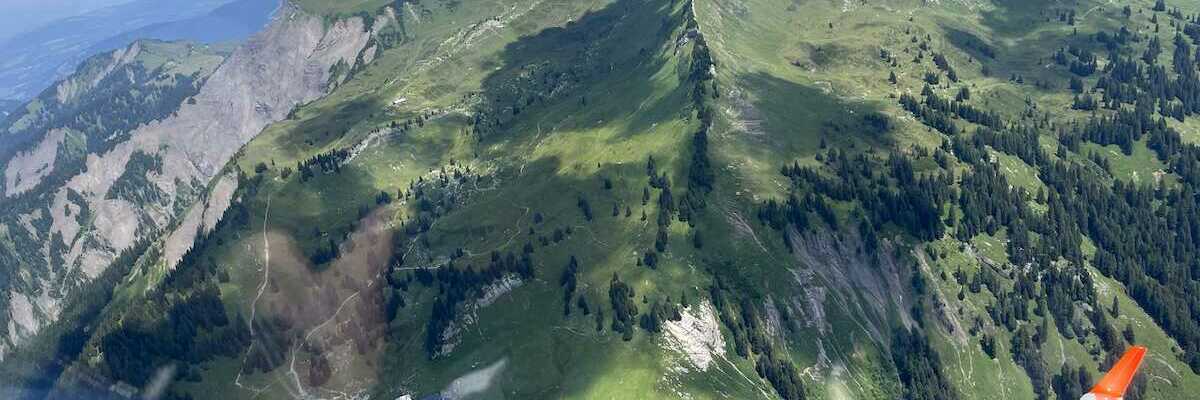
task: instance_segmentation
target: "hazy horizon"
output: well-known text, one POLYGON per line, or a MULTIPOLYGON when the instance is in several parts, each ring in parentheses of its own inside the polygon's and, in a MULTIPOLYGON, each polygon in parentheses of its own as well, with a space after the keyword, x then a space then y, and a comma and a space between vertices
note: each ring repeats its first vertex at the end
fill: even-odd
POLYGON ((21 33, 35 29, 47 23, 60 19, 84 14, 92 11, 126 3, 133 0, 7 0, 3 6, 4 12, 0 12, 0 42, 5 41, 21 33))

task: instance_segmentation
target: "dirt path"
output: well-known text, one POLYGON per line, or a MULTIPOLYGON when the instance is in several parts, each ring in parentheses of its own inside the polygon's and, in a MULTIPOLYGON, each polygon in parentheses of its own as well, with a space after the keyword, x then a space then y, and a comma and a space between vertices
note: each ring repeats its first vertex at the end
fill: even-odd
MULTIPOLYGON (((1008 399, 1010 390, 1008 386, 1007 377, 1004 372, 1004 367, 998 358, 993 360, 997 371, 997 377, 1000 384, 1000 398, 1004 399, 1008 399)), ((1002 344, 998 344, 999 348, 1003 346, 1002 344)), ((1003 350, 998 348, 998 352, 1003 350)))
MULTIPOLYGON (((264 253, 264 263, 263 267, 264 273, 263 279, 256 296, 252 302, 249 322, 249 331, 252 338, 254 337, 254 323, 256 312, 256 306, 258 301, 264 293, 269 278, 270 268, 270 255, 268 235, 267 236, 271 198, 271 194, 268 192, 267 202, 264 214, 263 227, 264 253)), ((253 345, 247 347, 246 351, 243 355, 239 370, 234 380, 235 386, 254 392, 256 397, 262 394, 271 385, 257 388, 244 386, 240 381, 243 373, 243 369, 245 362, 253 348, 253 345)))
POLYGON ((508 248, 518 238, 524 236, 522 226, 522 222, 527 220, 531 211, 531 207, 525 207, 519 206, 514 202, 510 200, 509 204, 516 208, 520 208, 524 210, 522 216, 518 218, 513 227, 514 233, 503 243, 496 246, 491 249, 480 252, 476 252, 469 249, 464 249, 464 252, 470 257, 475 257, 489 254, 492 252, 508 248))
POLYGON ((271 199, 271 193, 268 193, 266 206, 264 214, 263 227, 263 237, 264 245, 263 249, 264 263, 263 267, 264 273, 263 279, 255 297, 251 304, 251 310, 249 322, 250 324, 249 330, 252 338, 254 335, 254 322, 256 314, 256 307, 258 302, 262 296, 269 281, 270 267, 270 244, 268 234, 268 227, 271 199))
MULTIPOLYGON (((296 352, 306 343, 310 340, 312 336, 335 319, 350 301, 357 298, 361 292, 355 292, 344 299, 334 313, 324 321, 308 331, 300 342, 294 345, 291 350, 289 365, 289 373, 292 377, 300 398, 308 398, 308 394, 305 389, 295 368, 296 352)), ((374 281, 370 281, 366 288, 371 288, 374 281)))
POLYGON ((719 354, 717 357, 729 365, 732 369, 752 386, 758 390, 763 397, 768 399, 773 397, 763 387, 760 381, 750 378, 741 371, 737 366, 737 365, 730 360, 723 354, 719 354))
POLYGON ((741 215, 736 211, 728 208, 725 210, 727 217, 727 219, 739 233, 749 236, 763 253, 774 260, 774 257, 758 237, 753 229, 741 215))
POLYGON ((1079 17, 1080 21, 1081 20, 1085 18, 1091 13, 1096 10, 1102 8, 1102 5, 1097 5, 1088 10, 1079 17))

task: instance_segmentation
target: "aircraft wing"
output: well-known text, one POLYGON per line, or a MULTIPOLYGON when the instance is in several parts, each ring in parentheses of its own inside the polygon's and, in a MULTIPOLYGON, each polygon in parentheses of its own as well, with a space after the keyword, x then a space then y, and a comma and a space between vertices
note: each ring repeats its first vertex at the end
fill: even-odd
POLYGON ((1103 378, 1092 388, 1090 392, 1084 395, 1080 400, 1120 400, 1136 373, 1147 350, 1144 346, 1131 346, 1103 378))

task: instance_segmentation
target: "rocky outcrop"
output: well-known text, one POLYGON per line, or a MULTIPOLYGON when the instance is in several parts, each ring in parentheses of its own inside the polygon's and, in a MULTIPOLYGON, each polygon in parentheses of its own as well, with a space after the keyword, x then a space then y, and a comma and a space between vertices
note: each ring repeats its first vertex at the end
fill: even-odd
POLYGON ((664 337, 667 347, 683 354, 695 370, 706 371, 715 359, 725 357, 726 343, 720 329, 715 308, 707 301, 685 310, 678 321, 670 320, 664 322, 663 327, 666 333, 664 337))
POLYGON ((903 297, 905 290, 900 278, 902 264, 894 255, 894 246, 886 240, 873 254, 867 250, 859 237, 853 233, 808 232, 802 233, 793 230, 789 237, 794 257, 800 263, 792 272, 797 282, 804 290, 805 296, 791 301, 809 326, 815 326, 822 335, 832 333, 831 326, 825 317, 833 309, 850 318, 860 331, 882 348, 887 348, 890 338, 888 323, 889 316, 899 310, 898 314, 905 326, 912 326, 914 322, 906 311, 912 301, 903 297))
POLYGON ((62 129, 56 129, 51 131, 31 150, 17 154, 9 161, 4 170, 5 188, 5 195, 12 196, 29 190, 38 184, 46 176, 50 173, 57 157, 59 146, 66 136, 66 131, 62 129))
POLYGON ((199 234, 211 232, 231 203, 238 183, 236 174, 229 173, 220 177, 204 200, 193 204, 175 229, 166 237, 163 247, 163 260, 169 268, 173 268, 193 246, 196 238, 199 234))
MULTIPOLYGON (((204 193, 238 149, 273 122, 284 119, 292 108, 323 96, 329 88, 331 66, 341 61, 353 66, 368 43, 372 32, 358 16, 327 23, 321 17, 309 15, 291 4, 281 8, 269 26, 235 51, 208 79, 200 91, 168 118, 146 124, 132 132, 129 139, 103 154, 88 155, 86 171, 73 177, 53 195, 50 234, 60 234, 66 249, 61 267, 46 268, 58 274, 51 282, 61 282, 59 288, 33 284, 33 293, 64 293, 104 271, 119 252, 150 233, 172 228, 166 239, 167 261, 173 264, 189 246, 197 231, 211 228, 227 206, 236 183, 224 177, 214 185, 212 194, 204 193), (144 174, 144 181, 164 197, 137 204, 108 192, 125 175, 132 155, 138 151, 161 159, 161 167, 144 174), (77 210, 83 206, 90 210, 89 219, 79 219, 77 210)), ((57 317, 54 308, 30 302, 33 313, 48 316, 31 322, 21 319, 22 327, 6 340, 14 345, 57 317)), ((8 315, 28 315, 27 310, 16 310, 17 302, 12 302, 8 315)), ((32 295, 13 293, 9 298, 24 299, 32 295)), ((374 24, 391 23, 388 18, 376 18, 374 24)))

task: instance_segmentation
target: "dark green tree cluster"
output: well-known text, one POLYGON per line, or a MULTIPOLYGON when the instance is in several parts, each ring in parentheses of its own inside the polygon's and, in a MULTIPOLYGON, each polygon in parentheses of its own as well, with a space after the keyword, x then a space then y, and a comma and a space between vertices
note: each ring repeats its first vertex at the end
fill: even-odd
POLYGON ((1014 332, 1011 342, 1012 354, 1015 362, 1022 367, 1030 378, 1035 393, 1039 399, 1049 399, 1050 389, 1049 377, 1040 348, 1047 338, 1045 332, 1039 331, 1035 333, 1031 333, 1028 325, 1023 325, 1014 332))
POLYGON ((615 273, 610 283, 609 294, 609 298, 613 313, 613 319, 611 327, 614 332, 621 332, 623 340, 627 341, 632 339, 633 329, 638 312, 637 304, 634 298, 635 294, 633 288, 621 280, 615 273))
POLYGON ((564 270, 560 280, 560 284, 564 290, 564 316, 569 315, 571 308, 571 302, 576 290, 579 271, 579 265, 576 258, 573 254, 570 258, 567 266, 564 270))
POLYGON ((755 369, 759 376, 768 381, 783 400, 802 400, 806 398, 803 385, 799 374, 794 365, 790 360, 778 358, 774 346, 768 346, 758 357, 755 363, 755 369))
MULTIPOLYGON (((711 56, 709 48, 702 33, 695 29, 696 24, 691 14, 687 14, 689 34, 694 31, 695 38, 693 42, 689 76, 689 81, 693 86, 692 99, 700 125, 692 137, 691 146, 692 153, 689 159, 687 179, 687 191, 679 201, 679 219, 695 224, 692 215, 704 209, 706 205, 705 197, 713 188, 715 181, 708 150, 708 134, 713 122, 713 110, 707 99, 719 96, 717 84, 711 71, 715 65, 711 56)), ((692 7, 690 1, 687 7, 692 7)))
MULTIPOLYGON (((133 305, 120 325, 108 330, 98 330, 94 339, 103 355, 104 365, 112 378, 141 386, 161 367, 173 363, 181 363, 186 367, 221 356, 236 356, 251 343, 248 324, 256 321, 244 321, 240 315, 230 318, 222 302, 216 281, 228 279, 226 272, 206 255, 222 244, 221 237, 231 231, 245 226, 248 222, 248 212, 244 203, 236 200, 226 211, 211 233, 199 233, 193 247, 184 254, 174 269, 164 277, 162 283, 147 292, 145 301, 133 305)), ((140 242, 120 255, 108 271, 122 274, 102 279, 122 279, 140 259, 153 260, 160 258, 162 249, 140 242)), ((245 198, 257 190, 262 176, 251 178, 243 176, 235 198, 245 198)), ((87 333, 81 333, 71 335, 71 349, 82 345, 87 333)), ((110 282, 106 293, 107 299, 118 285, 110 282)), ((98 301, 90 307, 103 307, 108 301, 98 301)))
POLYGON ((938 354, 930 345, 925 333, 918 331, 910 332, 904 329, 899 329, 894 332, 892 343, 892 356, 893 362, 904 386, 904 399, 913 400, 944 400, 955 399, 960 397, 951 385, 947 377, 943 376, 941 361, 938 354))
MULTIPOLYGON (((955 142, 955 154, 982 154, 982 143, 1016 155, 1037 168, 1041 179, 1048 187, 1046 195, 1038 195, 1049 211, 1038 217, 1026 212, 1007 213, 1002 211, 1026 202, 1007 200, 992 207, 975 207, 962 204, 963 220, 960 231, 978 221, 1000 218, 1012 230, 1011 222, 1019 217, 1038 240, 1015 240, 1018 246, 1027 243, 1034 265, 1049 266, 1053 260, 1064 259, 1076 270, 1062 276, 1047 274, 1049 308, 1065 333, 1073 330, 1061 325, 1069 320, 1070 302, 1094 302, 1092 291, 1070 283, 1077 277, 1088 280, 1090 275, 1082 271, 1082 236, 1086 234, 1098 247, 1093 263, 1102 272, 1123 282, 1135 300, 1181 344, 1184 360, 1195 369, 1200 369, 1200 357, 1195 349, 1200 349, 1200 319, 1190 287, 1196 282, 1200 267, 1195 261, 1200 243, 1200 207, 1194 194, 1200 182, 1200 151, 1193 145, 1182 144, 1179 134, 1160 120, 1154 120, 1149 109, 1125 110, 1094 118, 1061 134, 1064 147, 1077 149, 1082 141, 1128 146, 1143 136, 1148 136, 1148 144, 1180 179, 1180 185, 1155 187, 1107 179, 1102 168, 1039 153, 1034 135, 992 132, 955 142)), ((971 176, 963 176, 963 197, 994 198, 1006 196, 1001 185, 973 185, 971 176), (983 192, 972 187, 991 187, 983 192)), ((976 175, 988 169, 986 161, 971 157, 962 157, 971 163, 976 175)), ((972 203, 987 205, 986 200, 972 203)))
POLYGON ((301 181, 304 182, 313 177, 317 171, 324 173, 340 173, 342 164, 350 155, 349 149, 334 149, 317 155, 298 163, 296 169, 300 174, 301 181))
POLYGON ((951 136, 957 135, 960 131, 958 125, 948 116, 923 104, 914 97, 906 93, 901 95, 900 102, 904 109, 912 113, 922 122, 926 125, 938 131, 951 136))
POLYGON ((414 274, 418 282, 427 287, 437 286, 438 291, 433 303, 431 316, 427 324, 425 347, 428 356, 432 359, 438 355, 444 343, 443 333, 458 317, 462 303, 478 295, 483 288, 507 275, 513 274, 524 279, 530 279, 534 277, 533 261, 529 253, 518 256, 511 252, 503 254, 493 251, 489 264, 485 267, 478 270, 469 265, 461 268, 455 266, 452 261, 432 272, 425 268, 416 270, 414 274))
POLYGON ((639 317, 639 326, 644 330, 650 333, 655 334, 660 333, 662 328, 663 321, 679 321, 682 317, 679 310, 678 305, 666 302, 654 301, 650 306, 648 310, 639 317))
POLYGON ((951 66, 943 53, 934 53, 933 57, 933 61, 938 69, 943 71, 947 74, 947 78, 952 82, 958 82, 958 76, 956 70, 951 66))
POLYGON ((591 222, 594 216, 591 207, 586 197, 581 194, 577 202, 577 205, 586 221, 591 222))
POLYGON ((328 263, 338 258, 341 254, 339 245, 330 237, 325 245, 318 247, 310 257, 310 262, 317 267, 328 263))
POLYGON ((1073 97, 1071 108, 1076 110, 1087 111, 1094 111, 1099 107, 1099 103, 1089 94, 1078 94, 1073 97))
POLYGON ((865 153, 852 156, 832 148, 824 158, 824 170, 831 171, 832 175, 814 167, 786 166, 780 171, 793 181, 793 194, 783 205, 769 199, 760 207, 759 220, 780 230, 788 223, 796 224, 797 228, 804 228, 808 221, 807 212, 814 211, 832 228, 838 228, 837 218, 830 205, 823 201, 825 197, 838 201, 857 202, 869 220, 877 224, 892 223, 902 227, 923 241, 942 237, 945 228, 941 221, 942 204, 951 199, 950 176, 941 173, 917 174, 910 159, 904 156, 895 156, 881 160, 865 153), (802 202, 796 193, 807 193, 802 202))
MULTIPOLYGON (((980 109, 964 102, 965 99, 948 100, 936 94, 930 86, 925 86, 922 92, 924 98, 923 105, 930 109, 955 116, 969 122, 997 129, 1003 127, 1002 119, 997 113, 980 109)), ((914 113, 928 113, 928 111, 923 111, 921 105, 916 98, 906 93, 901 95, 900 104, 907 110, 914 113)), ((929 118, 937 119, 936 115, 929 118)), ((966 95, 961 97, 970 97, 966 95)))
MULTIPOLYGON (((1149 113, 1157 109, 1160 115, 1184 121, 1187 116, 1200 112, 1200 73, 1197 69, 1197 62, 1193 44, 1181 33, 1177 32, 1173 40, 1174 50, 1170 67, 1158 64, 1159 54, 1163 51, 1158 36, 1153 36, 1149 40, 1139 39, 1135 40, 1148 42, 1140 57, 1135 56, 1132 46, 1133 39, 1120 39, 1129 36, 1138 36, 1123 29, 1114 35, 1101 32, 1096 35, 1096 40, 1106 45, 1110 54, 1109 61, 1094 88, 1102 94, 1098 105, 1111 110, 1121 110, 1123 105, 1134 105, 1140 113, 1149 113)), ((1189 23, 1189 27, 1200 29, 1197 25, 1189 23)), ((1195 37, 1191 41, 1200 40, 1195 37)))
POLYGON ((105 335, 99 342, 105 366, 111 377, 138 386, 145 385, 159 368, 174 362, 196 363, 213 359, 218 356, 234 356, 249 343, 250 337, 246 325, 232 324, 226 313, 217 288, 211 283, 194 291, 187 298, 172 300, 162 297, 156 301, 175 303, 167 307, 166 317, 154 322, 134 319, 124 321, 121 326, 105 335))
MULTIPOLYGON (((408 190, 400 190, 396 197, 415 204, 417 215, 401 221, 405 235, 409 238, 415 238, 428 231, 436 220, 455 209, 459 203, 463 201, 465 195, 464 191, 452 190, 453 185, 462 185, 472 182, 479 184, 486 178, 471 171, 469 167, 465 168, 451 168, 451 171, 444 167, 428 180, 423 176, 409 182, 408 190)), ((397 246, 396 250, 401 253, 405 251, 397 246)), ((399 247, 404 242, 396 242, 399 247)), ((404 239, 401 235, 396 239, 404 239)), ((455 165, 452 159, 451 166, 455 165)), ((541 216, 539 212, 535 217, 541 216)))
POLYGON ((148 173, 162 174, 163 163, 161 157, 157 154, 149 154, 139 150, 133 152, 126 164, 124 172, 113 184, 105 195, 105 199, 123 199, 138 205, 155 204, 162 200, 165 195, 148 177, 148 173))
POLYGON ((1071 399, 1078 398, 1089 390, 1094 382, 1094 379, 1088 369, 1081 366, 1076 368, 1066 363, 1063 368, 1060 374, 1056 375, 1052 378, 1052 385, 1057 398, 1062 399, 1071 399))
POLYGON ((1056 64, 1067 67, 1070 72, 1079 77, 1087 77, 1092 75, 1097 71, 1098 65, 1098 60, 1094 53, 1083 47, 1078 47, 1074 45, 1070 45, 1065 50, 1060 48, 1054 55, 1053 58, 1056 64))

